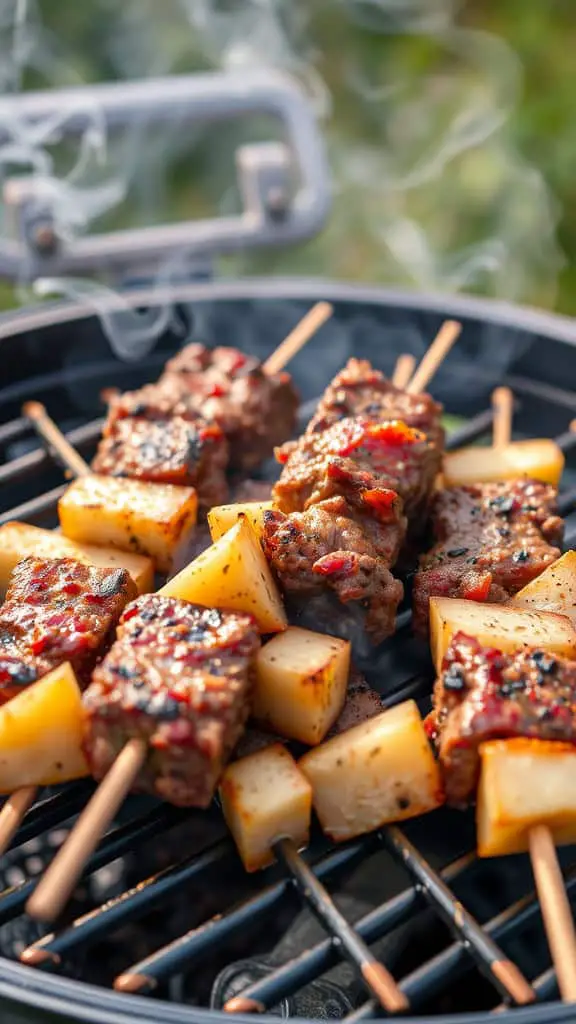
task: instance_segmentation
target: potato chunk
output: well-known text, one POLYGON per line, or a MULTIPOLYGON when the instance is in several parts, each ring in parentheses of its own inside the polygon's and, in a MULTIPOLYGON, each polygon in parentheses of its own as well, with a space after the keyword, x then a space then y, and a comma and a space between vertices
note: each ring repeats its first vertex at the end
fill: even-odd
POLYGON ((92 545, 102 545, 151 556, 160 572, 168 572, 180 546, 185 542, 190 531, 197 521, 197 497, 194 489, 166 484, 149 483, 133 479, 109 477, 91 474, 74 481, 60 499, 58 508, 61 528, 64 535, 72 540, 92 545))
POLYGON ((23 786, 34 785, 54 785, 88 775, 89 770, 81 748, 84 716, 80 691, 72 667, 67 663, 58 667, 28 687, 0 708, 0 793, 7 794, 23 786))
POLYGON ((222 776, 220 794, 224 816, 238 849, 246 871, 253 872, 275 861, 272 846, 278 838, 290 837, 300 849, 308 845, 312 803, 312 788, 290 754, 281 744, 277 743, 249 755, 228 766, 222 776))
POLYGON ((431 651, 436 671, 440 672, 443 658, 455 634, 461 632, 476 637, 482 645, 495 647, 505 652, 511 652, 526 647, 535 647, 569 658, 576 654, 576 629, 566 616, 548 612, 516 608, 509 605, 479 603, 460 599, 434 597, 430 599, 430 623, 431 651))
POLYGON ((245 515, 259 539, 262 533, 264 512, 273 508, 272 500, 264 502, 249 502, 214 506, 208 513, 208 522, 212 540, 215 541, 237 523, 240 516, 245 515))
POLYGON ((534 439, 514 442, 501 448, 485 447, 468 447, 445 455, 443 463, 444 482, 446 487, 503 481, 525 476, 558 486, 563 472, 565 459, 561 450, 552 439, 534 439))
POLYGON ((25 523, 9 522, 0 528, 0 591, 6 591, 12 570, 19 561, 30 556, 39 556, 47 558, 70 557, 83 564, 90 564, 100 568, 126 568, 137 587, 140 594, 150 592, 154 585, 154 563, 150 557, 128 552, 122 552, 117 549, 77 543, 55 531, 42 529, 25 523))
POLYGON ((549 611, 569 617, 576 628, 576 551, 572 551, 566 553, 539 576, 529 583, 508 602, 511 606, 549 611))
POLYGON ((282 601, 259 543, 246 517, 242 515, 238 523, 201 554, 163 587, 159 593, 202 605, 251 613, 256 619, 262 633, 278 632, 287 628, 287 620, 282 601))
POLYGON ((373 830, 389 822, 407 819, 437 808, 442 803, 440 775, 416 703, 409 700, 368 720, 313 749, 300 760, 299 766, 312 785, 314 807, 324 831, 335 842, 343 841, 373 830))
POLYGON ((481 857, 500 856, 527 851, 530 828, 536 825, 549 826, 557 845, 576 843, 576 748, 568 743, 521 738, 509 740, 496 740, 485 743, 480 748, 482 764, 476 815, 478 852, 481 857))
POLYGON ((350 642, 295 627, 289 627, 285 632, 275 637, 260 650, 256 660, 257 681, 253 703, 253 717, 271 730, 309 745, 320 743, 340 714, 345 701, 350 665, 350 642))

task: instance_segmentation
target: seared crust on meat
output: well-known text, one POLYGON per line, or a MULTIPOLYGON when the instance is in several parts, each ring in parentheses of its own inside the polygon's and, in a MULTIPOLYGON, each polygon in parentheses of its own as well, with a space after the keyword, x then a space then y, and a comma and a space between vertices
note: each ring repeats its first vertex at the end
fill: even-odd
POLYGON ((341 496, 310 506, 305 512, 286 515, 278 511, 265 511, 262 543, 266 556, 278 579, 285 594, 297 602, 304 601, 329 589, 343 605, 352 603, 361 614, 368 634, 373 643, 378 643, 394 632, 396 611, 403 596, 403 585, 392 576, 381 553, 382 549, 390 550, 385 527, 381 528, 373 519, 360 524, 358 514, 341 496))
POLYGON ((177 394, 203 415, 220 426, 229 441, 231 467, 245 471, 252 469, 272 454, 274 447, 286 441, 294 432, 299 399, 289 373, 266 374, 258 360, 233 348, 221 347, 209 349, 197 342, 187 346, 168 362, 160 383, 164 387, 172 387, 177 394))
POLYGON ((24 687, 64 662, 70 661, 80 683, 87 683, 96 659, 103 654, 111 642, 115 627, 126 604, 137 595, 136 587, 127 570, 98 568, 78 563, 72 559, 43 559, 30 557, 19 562, 13 571, 5 602, 0 611, 0 701, 4 702, 17 694, 24 687))
POLYGON ((425 636, 428 630, 429 600, 432 596, 458 597, 497 603, 506 601, 560 557, 564 523, 557 513, 557 491, 551 486, 529 478, 518 480, 447 489, 436 494, 431 508, 431 524, 437 544, 422 559, 413 585, 414 629, 425 636))
POLYGON ((118 628, 118 638, 96 671, 83 699, 87 714, 84 748, 93 776, 101 780, 129 738, 145 739, 149 754, 134 788, 161 797, 178 806, 206 807, 210 802, 221 772, 240 737, 248 714, 252 675, 251 663, 261 643, 255 621, 249 614, 209 609, 159 595, 146 595, 128 605, 118 628))
POLYGON ((460 633, 455 636, 443 662, 442 672, 434 687, 434 710, 428 720, 429 729, 439 753, 448 803, 463 807, 474 797, 480 770, 479 745, 489 739, 522 737, 576 743, 576 662, 550 655, 540 650, 520 650, 513 654, 505 654, 498 650, 484 647, 475 639, 460 633))
MULTIPOLYGON (((441 467, 441 451, 425 435, 399 422, 373 424, 361 418, 338 420, 323 432, 305 434, 292 448, 273 492, 275 503, 283 512, 302 511, 313 504, 340 493, 365 511, 377 508, 375 497, 377 490, 389 490, 399 495, 403 502, 405 516, 412 521, 425 514, 435 478, 441 467)), ((397 516, 405 533, 406 519, 399 520, 401 506, 397 502, 397 516)))
POLYGON ((444 447, 444 431, 440 421, 444 408, 427 393, 411 394, 397 387, 366 360, 351 358, 343 369, 333 380, 326 390, 308 427, 307 432, 323 431, 333 423, 343 418, 361 416, 373 423, 392 420, 400 420, 408 425, 425 433, 441 452, 444 447))
POLYGON ((133 478, 152 482, 194 487, 197 491, 200 506, 206 508, 224 502, 228 493, 225 472, 228 460, 228 445, 220 428, 197 418, 193 419, 175 415, 165 419, 147 418, 143 415, 117 416, 110 414, 92 467, 96 473, 112 476, 133 478))

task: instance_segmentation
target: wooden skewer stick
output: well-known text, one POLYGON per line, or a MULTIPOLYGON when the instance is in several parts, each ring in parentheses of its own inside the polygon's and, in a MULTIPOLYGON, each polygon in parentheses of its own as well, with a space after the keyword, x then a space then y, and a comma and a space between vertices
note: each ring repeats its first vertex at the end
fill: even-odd
POLYGON ((406 388, 409 393, 416 394, 424 390, 429 383, 441 364, 461 333, 461 325, 458 321, 449 320, 444 322, 437 335, 422 359, 414 375, 406 388))
POLYGON ((547 826, 539 825, 532 828, 529 834, 529 845, 531 862, 549 946, 556 971, 560 993, 563 1001, 576 1003, 576 934, 573 917, 557 855, 552 833, 547 826))
POLYGON ((391 380, 396 387, 402 389, 406 388, 414 372, 416 365, 416 359, 412 354, 404 353, 398 357, 391 380))
POLYGON ((34 801, 38 788, 34 786, 23 786, 8 797, 0 812, 0 856, 5 852, 18 829, 26 813, 34 801))
POLYGON ((88 859, 128 794, 146 758, 147 748, 145 741, 135 738, 128 741, 80 816, 69 836, 46 871, 26 906, 27 913, 38 921, 53 922, 65 906, 88 859))
POLYGON ((514 401, 513 394, 510 388, 506 387, 497 387, 492 394, 492 403, 494 416, 493 423, 493 446, 500 449, 510 443, 512 430, 513 411, 514 401))
POLYGON ((61 464, 63 464, 67 475, 80 476, 90 474, 90 467, 69 442, 48 414, 43 404, 36 401, 29 401, 23 405, 22 410, 24 414, 33 424, 36 430, 47 446, 54 452, 61 464))
MULTIPOLYGON (((576 1002, 576 930, 558 859, 553 836, 548 826, 536 825, 529 830, 529 852, 545 929, 558 980, 559 989, 563 1000, 567 1002, 576 1002)), ((512 421, 513 395, 509 388, 497 388, 492 396, 494 409, 493 436, 494 446, 504 446, 510 442, 512 421)))
POLYGON ((292 359, 296 354, 331 316, 334 310, 330 303, 322 301, 317 303, 304 317, 263 364, 264 373, 271 375, 280 372, 292 359))

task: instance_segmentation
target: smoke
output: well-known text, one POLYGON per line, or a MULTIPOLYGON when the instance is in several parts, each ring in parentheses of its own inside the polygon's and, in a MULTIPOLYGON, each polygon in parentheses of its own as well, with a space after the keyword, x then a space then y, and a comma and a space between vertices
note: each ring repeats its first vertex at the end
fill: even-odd
MULTIPOLYGON (((194 70, 282 69, 297 78, 307 93, 328 146, 334 204, 328 227, 319 237, 296 250, 262 254, 244 252, 216 263, 229 274, 298 273, 394 284, 450 293, 465 291, 544 306, 554 305, 557 275, 564 261, 556 239, 558 208, 539 170, 525 159, 513 142, 512 119, 522 96, 522 68, 506 42, 465 24, 463 11, 450 0, 176 0, 161 5, 153 0, 84 0, 82 20, 66 39, 66 26, 55 34, 57 4, 10 0, 0 5, 0 88, 6 98, 33 84, 48 88, 81 83, 88 51, 98 58, 88 71, 122 80, 194 70)), ((167 124, 152 139, 144 121, 110 139, 98 107, 85 111, 86 130, 63 162, 54 152, 62 125, 56 119, 32 125, 10 114, 10 103, 0 103, 0 174, 4 183, 17 173, 31 175, 55 218, 62 239, 79 237, 113 213, 115 226, 193 216, 213 199, 222 215, 239 210, 232 169, 222 157, 224 141, 216 132, 198 158, 199 133, 167 124), (170 173, 183 162, 192 167, 189 202, 171 200, 170 173)), ((119 283, 55 279, 36 282, 37 295, 60 293, 91 302, 120 357, 139 358, 171 322, 167 306, 148 314, 132 310, 106 288, 119 283)), ((179 252, 159 272, 156 284, 162 287, 181 276, 190 254, 179 252)), ((12 229, 4 208, 1 229, 5 237, 12 229)))

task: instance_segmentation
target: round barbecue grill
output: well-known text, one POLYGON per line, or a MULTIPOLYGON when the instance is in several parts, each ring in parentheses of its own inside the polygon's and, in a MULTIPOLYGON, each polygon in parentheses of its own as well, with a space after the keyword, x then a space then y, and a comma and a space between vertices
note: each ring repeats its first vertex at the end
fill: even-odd
MULTIPOLYGON (((380 1013, 343 955, 337 938, 319 925, 279 865, 247 877, 215 805, 209 812, 184 812, 145 798, 130 798, 90 861, 65 918, 50 935, 28 919, 23 910, 36 880, 93 790, 89 782, 80 782, 46 793, 29 814, 0 867, 0 1018, 4 1024, 64 1021, 100 1024, 215 1024, 230 1017, 221 1008, 235 994, 268 1020, 290 1016, 314 1021, 331 1017, 359 1023, 380 1013), (20 965, 19 954, 34 942, 39 952, 34 967, 20 965), (123 991, 113 990, 117 976, 124 977, 123 991)), ((86 459, 94 453, 102 422, 102 387, 132 388, 155 378, 168 356, 190 340, 236 346, 265 358, 314 302, 325 298, 334 304, 334 316, 289 366, 302 397, 301 427, 325 386, 350 355, 367 358, 388 374, 402 351, 420 356, 446 317, 462 321, 462 338, 434 380, 433 392, 458 421, 449 437, 452 448, 488 436, 491 426, 490 393, 496 383, 508 383, 516 397, 515 432, 559 438, 568 459, 561 502, 568 547, 576 540, 576 446, 567 426, 576 415, 576 323, 559 317, 472 298, 445 299, 323 281, 252 279, 246 281, 189 283, 163 289, 142 287, 122 292, 126 310, 171 310, 156 345, 132 360, 118 358, 102 301, 97 316, 92 304, 62 303, 22 311, 0 318, 1 383, 0 388, 0 522, 17 519, 44 526, 56 526, 56 503, 66 484, 60 466, 39 445, 20 409, 24 399, 38 398, 86 459)), ((575 1011, 559 1002, 527 857, 480 862, 474 855, 474 816, 445 810, 334 848, 317 832, 304 856, 341 910, 399 982, 411 1005, 405 1021, 462 1024, 489 1020, 496 1008, 518 1024, 575 1020, 575 1011), (536 1005, 509 1009, 506 989, 492 968, 509 957, 534 987, 536 1005)), ((427 652, 413 637, 404 611, 396 634, 362 662, 362 671, 387 706, 413 696, 423 711, 429 708, 432 672, 427 652)), ((24 243, 35 250, 26 265, 32 277, 42 268, 92 267, 102 254, 97 248, 39 254, 28 219, 30 195, 20 209, 24 243)), ((285 166, 279 150, 258 165, 258 183, 266 191, 285 166)), ((310 200, 300 230, 300 238, 320 226, 327 204, 310 200)), ((278 203, 266 212, 256 198, 256 205, 272 233, 270 217, 290 241, 289 203, 278 221, 278 203)), ((576 893, 576 862, 568 848, 560 852, 570 898, 576 893)), ((114 246, 116 262, 129 265, 135 246, 127 239, 114 246)), ((308 151, 307 190, 318 188, 316 152, 308 151)), ((13 272, 21 253, 2 252, 4 273, 13 272)), ((164 241, 157 234, 150 240, 150 253, 164 241)), ((48 116, 55 99, 47 97, 42 111, 48 116)), ((309 131, 298 143, 316 143, 309 131)), ((148 240, 141 237, 137 246, 143 255, 148 240)), ((263 465, 263 479, 275 470, 263 465)))

